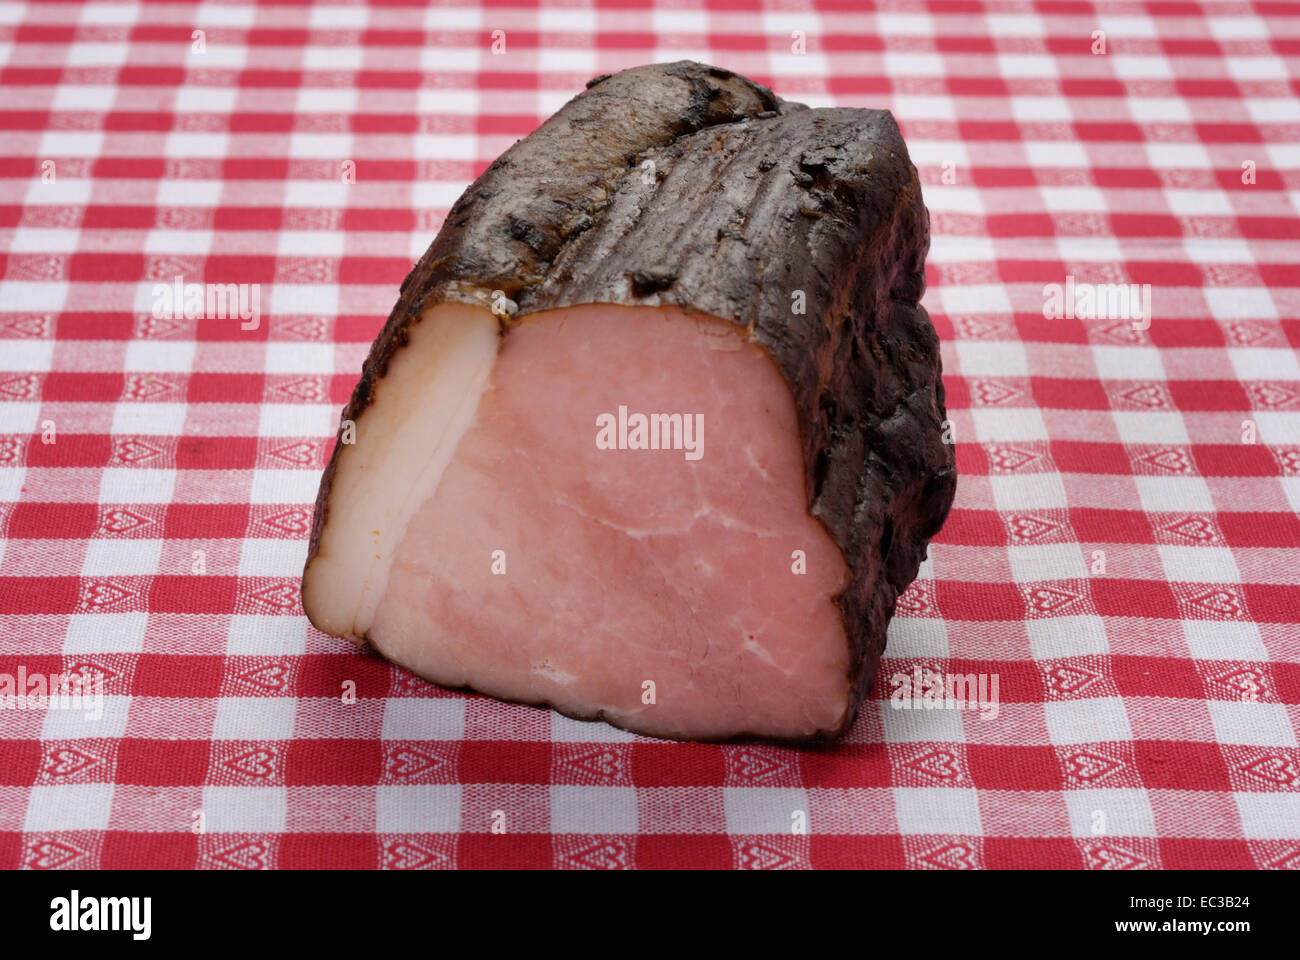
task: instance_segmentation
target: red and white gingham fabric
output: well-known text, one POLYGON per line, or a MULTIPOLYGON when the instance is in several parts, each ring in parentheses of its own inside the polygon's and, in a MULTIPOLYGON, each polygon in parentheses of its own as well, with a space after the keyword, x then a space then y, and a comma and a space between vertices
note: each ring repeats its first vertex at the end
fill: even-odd
POLYGON ((706 0, 534 3, 232 3, 4 2, 0 10, 0 674, 102 674, 108 695, 99 721, 73 711, 0 709, 0 867, 312 867, 1300 867, 1300 12, 1297 3, 978 0, 706 0), (309 627, 297 597, 312 503, 338 418, 372 337, 454 198, 484 166, 600 72, 683 57, 723 64, 810 104, 888 107, 897 115, 924 183, 934 231, 926 303, 940 332, 960 476, 956 505, 892 626, 883 675, 924 667, 1000 676, 1000 713, 890 710, 883 685, 844 744, 833 750, 670 744, 432 687, 309 627), (262 326, 245 333, 236 319, 155 320, 150 291, 180 274, 189 282, 261 284, 262 326), (1044 319, 1044 286, 1077 282, 1151 284, 1154 319, 1145 332, 1122 320, 1044 319))

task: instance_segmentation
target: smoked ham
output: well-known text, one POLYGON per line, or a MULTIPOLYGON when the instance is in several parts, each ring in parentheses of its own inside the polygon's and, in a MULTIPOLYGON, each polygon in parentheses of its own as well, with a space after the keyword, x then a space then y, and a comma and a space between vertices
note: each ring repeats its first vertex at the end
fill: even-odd
POLYGON ((865 109, 808 109, 727 70, 682 61, 637 68, 597 79, 527 138, 504 153, 457 201, 431 247, 407 277, 343 416, 339 439, 322 480, 303 580, 303 607, 318 629, 363 644, 429 680, 669 739, 827 741, 844 733, 871 686, 898 595, 913 578, 954 497, 955 469, 945 418, 937 336, 921 305, 929 226, 917 176, 891 114, 865 109))

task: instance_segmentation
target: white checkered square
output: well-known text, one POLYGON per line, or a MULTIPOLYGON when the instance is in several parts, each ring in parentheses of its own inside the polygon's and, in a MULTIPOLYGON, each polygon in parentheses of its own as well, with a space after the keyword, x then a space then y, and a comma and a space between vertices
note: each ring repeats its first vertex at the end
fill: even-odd
POLYGON ((929 834, 960 835, 982 835, 977 790, 965 788, 929 788, 897 787, 893 789, 899 832, 905 835, 929 834))
POLYGON ((176 481, 176 471, 167 469, 105 468, 102 474, 99 493, 99 502, 107 504, 160 503, 171 503, 176 481))
POLYGON ((1269 655, 1257 624, 1244 621, 1184 620, 1182 626, 1190 656, 1194 659, 1217 661, 1268 661, 1269 655))
POLYGON ((1232 744, 1267 747, 1297 747, 1296 730, 1290 721, 1285 704, 1261 702, 1241 702, 1217 700, 1208 700, 1207 704, 1217 741, 1222 744, 1232 744))
POLYGON ((1230 584, 1241 582, 1241 577, 1231 549, 1224 547, 1202 546, 1187 546, 1162 544, 1157 547, 1166 576, 1171 581, 1230 584))
POLYGON ((1095 615, 1077 615, 1073 616, 1028 619, 1024 622, 1034 659, 1045 660, 1108 654, 1109 647, 1103 619, 1095 615))
POLYGON ((81 572, 83 576, 127 576, 152 575, 158 572, 164 542, 160 539, 97 539, 88 542, 81 572))
POLYGON ((31 788, 23 830, 29 833, 41 831, 61 831, 102 830, 107 829, 115 786, 107 783, 84 783, 80 784, 35 785, 31 788))
POLYGON ((301 571, 306 561, 307 543, 302 540, 270 539, 249 538, 243 541, 239 564, 239 575, 251 577, 260 576, 293 576, 301 571))
POLYGON ((1060 745, 1132 740, 1132 732, 1123 700, 1117 697, 1103 697, 1077 700, 1049 701, 1044 704, 1047 727, 1053 744, 1060 745))
POLYGON ((290 656, 305 653, 308 622, 303 616, 269 616, 237 614, 230 617, 226 651, 229 656, 290 656))
POLYGON ((458 740, 463 737, 465 726, 465 700, 460 698, 391 698, 387 701, 383 721, 382 738, 390 740, 458 740))
POLYGON ((1065 798, 1069 813, 1072 835, 1076 837, 1156 837, 1155 817, 1146 790, 1115 788, 1111 789, 1087 789, 1066 791, 1065 798))
POLYGON ((1157 513, 1212 512, 1216 508, 1208 486, 1203 478, 1195 476, 1164 477, 1139 474, 1133 477, 1133 482, 1137 488, 1141 504, 1147 513, 1157 513))
POLYGON ((70 617, 64 644, 64 652, 68 654, 93 654, 138 653, 143 651, 148 620, 148 613, 140 612, 75 614, 70 617))
POLYGON ((287 815, 287 792, 285 788, 272 786, 209 786, 203 786, 202 805, 205 832, 214 834, 233 833, 279 833, 285 830, 287 815))
POLYGON ((296 697, 223 697, 217 700, 217 713, 212 735, 214 740, 287 740, 293 735, 297 703, 296 697))
POLYGON ((734 835, 790 835, 796 812, 802 810, 806 823, 810 798, 805 790, 797 788, 771 787, 725 787, 722 792, 728 833, 734 835))
MULTIPOLYGON (((945 707, 929 709, 911 699, 904 699, 905 706, 897 706, 893 700, 878 701, 886 743, 915 743, 935 741, 958 742, 964 740, 962 714, 960 710, 945 707)), ((887 675, 883 674, 875 682, 885 691, 891 694, 902 689, 912 692, 911 686, 904 687, 901 679, 896 681, 892 673, 887 675)), ((905 674, 911 683, 912 674, 905 674)))
POLYGON ((636 791, 633 787, 602 786, 554 785, 550 788, 551 808, 551 832, 558 834, 629 834, 637 832, 638 810, 636 791))

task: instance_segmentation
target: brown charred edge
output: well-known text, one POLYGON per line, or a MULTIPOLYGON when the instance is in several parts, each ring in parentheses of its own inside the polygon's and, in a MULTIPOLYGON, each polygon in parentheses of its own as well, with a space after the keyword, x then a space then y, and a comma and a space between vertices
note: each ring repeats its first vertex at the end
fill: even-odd
MULTIPOLYGON (((450 300, 486 304, 491 290, 500 290, 519 304, 511 324, 532 313, 589 303, 677 306, 744 325, 781 370, 796 400, 810 513, 821 522, 845 557, 851 577, 837 599, 851 645, 850 704, 841 725, 810 739, 832 741, 850 727, 874 679, 898 595, 910 583, 953 501, 956 479, 953 448, 940 440, 945 413, 938 339, 920 302, 929 224, 916 173, 892 116, 887 111, 809 108, 778 100, 766 89, 724 70, 682 62, 633 69, 598 81, 498 160, 455 204, 438 238, 403 284, 401 298, 373 347, 344 418, 355 420, 370 402, 375 382, 425 305, 450 300), (792 312, 793 292, 804 291, 806 313, 792 312), (652 160, 654 177, 641 175, 644 160, 652 160)), ((307 563, 315 553, 339 448, 335 449, 318 497, 307 563)))

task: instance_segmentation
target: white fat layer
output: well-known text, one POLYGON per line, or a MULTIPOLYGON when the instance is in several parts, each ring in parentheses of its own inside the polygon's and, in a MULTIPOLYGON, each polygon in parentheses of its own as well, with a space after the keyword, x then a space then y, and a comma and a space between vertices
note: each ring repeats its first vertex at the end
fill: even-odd
POLYGON ((356 421, 356 442, 342 449, 329 498, 329 516, 307 576, 309 601, 316 623, 331 633, 359 638, 370 628, 387 583, 392 558, 412 516, 423 503, 433 496, 460 440, 472 423, 499 349, 499 322, 487 309, 459 303, 443 303, 425 310, 419 323, 409 326, 409 342, 392 356, 385 376, 376 383, 371 403, 356 421))

